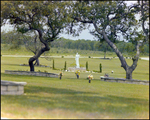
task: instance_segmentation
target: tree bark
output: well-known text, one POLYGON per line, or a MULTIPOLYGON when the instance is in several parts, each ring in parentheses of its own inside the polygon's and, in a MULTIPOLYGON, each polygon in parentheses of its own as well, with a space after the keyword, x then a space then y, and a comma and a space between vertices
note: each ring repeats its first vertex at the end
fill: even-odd
POLYGON ((126 70, 126 79, 132 79, 132 73, 133 71, 129 66, 126 70))
POLYGON ((39 66, 40 65, 39 60, 40 59, 36 59, 36 62, 33 64, 39 66))
POLYGON ((39 34, 39 38, 40 40, 45 46, 41 48, 41 49, 37 51, 35 55, 29 59, 29 61, 30 71, 34 71, 34 66, 33 62, 39 58, 41 54, 42 54, 46 51, 49 51, 50 49, 50 48, 47 42, 43 40, 42 35, 42 31, 38 29, 35 30, 37 30, 39 34))
POLYGON ((36 65, 39 66, 40 65, 39 60, 40 59, 36 59, 36 65))
POLYGON ((104 29, 102 33, 104 37, 104 38, 106 41, 115 52, 120 60, 121 62, 121 67, 123 67, 126 72, 126 79, 132 79, 132 73, 135 69, 137 67, 137 63, 139 58, 140 51, 139 47, 140 45, 138 41, 136 48, 137 50, 136 56, 131 60, 133 60, 133 64, 130 66, 128 66, 125 59, 122 54, 117 48, 115 45, 116 44, 114 44, 110 41, 106 35, 104 29))
POLYGON ((41 54, 42 54, 46 51, 49 51, 51 49, 48 47, 49 48, 45 47, 43 48, 42 48, 37 52, 35 56, 31 57, 29 60, 30 71, 34 71, 34 66, 33 62, 39 58, 41 54))

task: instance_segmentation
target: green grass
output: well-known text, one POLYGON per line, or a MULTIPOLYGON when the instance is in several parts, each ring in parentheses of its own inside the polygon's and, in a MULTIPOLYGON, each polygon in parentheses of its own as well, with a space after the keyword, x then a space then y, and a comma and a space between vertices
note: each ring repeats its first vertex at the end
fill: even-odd
POLYGON ((128 84, 117 83, 105 82, 97 80, 94 80, 90 83, 88 83, 88 80, 80 79, 79 80, 75 79, 65 79, 59 80, 58 78, 38 77, 27 76, 11 75, 7 75, 2 72, 2 79, 14 81, 23 81, 28 83, 25 87, 25 95, 17 96, 12 96, 8 95, 6 96, 1 96, 1 111, 2 117, 19 118, 149 118, 149 86, 144 85, 128 84))
MULTIPOLYGON (((125 78, 125 71, 121 66, 120 60, 116 58, 111 60, 98 59, 86 58, 81 58, 79 61, 81 62, 79 63, 85 67, 86 63, 86 61, 88 61, 89 67, 88 67, 90 71, 96 70, 99 71, 99 65, 101 62, 102 66, 102 73, 93 73, 95 79, 98 79, 106 73, 107 73, 111 76, 109 77, 121 78, 125 78), (113 69, 114 73, 112 75, 111 72, 113 69)), ((28 66, 20 66, 20 64, 28 64, 28 61, 29 57, 22 57, 18 58, 14 57, 3 57, 2 55, 1 60, 1 64, 2 64, 1 68, 1 72, 4 73, 4 71, 8 69, 11 70, 30 70, 28 66), (10 60, 11 58, 11 62, 10 60)), ((139 59, 137 68, 134 70, 133 75, 133 79, 144 80, 149 80, 149 61, 144 60, 140 60, 139 59)), ((65 60, 67 63, 67 67, 73 67, 72 64, 75 64, 75 59, 73 58, 63 58, 59 57, 61 58, 54 58, 55 62, 55 68, 59 69, 63 69, 64 68, 65 60)), ((35 67, 35 71, 37 71, 39 70, 44 72, 45 71, 59 73, 59 70, 53 70, 48 67, 35 67)), ((40 64, 50 66, 52 67, 52 60, 50 61, 48 61, 44 58, 40 58, 40 64)), ((75 77, 75 73, 65 72, 63 77, 67 78, 71 78, 75 77)), ((81 73, 80 77, 84 79, 90 73, 81 73)), ((128 59, 127 58, 127 62, 130 66, 132 64, 132 60, 128 59)))
MULTIPOLYGON (((27 82, 24 88, 24 95, 17 96, 5 95, 1 95, 1 116, 11 118, 149 118, 149 85, 143 85, 131 84, 108 82, 100 81, 100 77, 107 73, 112 77, 123 78, 125 77, 125 71, 120 66, 120 61, 117 59, 108 60, 87 58, 81 58, 79 63, 85 66, 87 60, 88 62, 90 71, 95 70, 99 70, 99 63, 102 63, 102 73, 92 73, 94 79, 89 84, 86 78, 89 73, 84 72, 80 74, 80 79, 76 79, 74 72, 63 72, 62 80, 55 78, 44 77, 13 75, 5 74, 4 71, 7 70, 29 70, 29 66, 20 66, 20 64, 27 64, 29 58, 25 57, 5 57, 1 56, 1 79, 4 80, 23 82, 27 82), (111 70, 113 70, 115 74, 111 74, 111 70)), ((145 80, 149 80, 149 61, 139 60, 138 65, 133 74, 133 79, 145 80)), ((75 62, 75 58, 63 58, 55 58, 55 67, 59 69, 63 68, 66 60, 68 68, 75 62)), ((35 67, 35 71, 46 71, 54 73, 59 73, 59 70, 53 70, 48 67, 35 67)), ((40 63, 43 65, 52 66, 52 61, 48 61, 43 58, 40 58, 40 63)), ((128 64, 132 64, 132 60, 127 60, 128 64)))

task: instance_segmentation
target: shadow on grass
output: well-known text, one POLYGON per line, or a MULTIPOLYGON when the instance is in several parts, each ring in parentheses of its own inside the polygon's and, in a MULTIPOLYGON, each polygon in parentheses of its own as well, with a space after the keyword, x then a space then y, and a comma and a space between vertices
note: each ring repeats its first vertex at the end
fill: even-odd
POLYGON ((27 87, 25 88, 25 92, 31 94, 29 93, 33 94, 35 93, 39 93, 43 92, 41 93, 54 94, 67 94, 65 95, 69 94, 73 94, 71 95, 78 94, 95 94, 92 92, 87 92, 77 91, 69 89, 55 88, 50 87, 52 86, 48 87, 42 86, 44 87, 38 86, 30 86, 32 87, 27 87))
POLYGON ((83 112, 97 112, 103 114, 107 113, 108 114, 112 114, 118 117, 128 118, 128 115, 131 115, 131 113, 144 112, 146 112, 148 118, 149 105, 149 101, 145 99, 133 98, 122 97, 113 95, 106 94, 105 96, 101 96, 100 93, 86 92, 75 90, 58 88, 35 86, 26 86, 25 89, 25 94, 27 95, 15 96, 2 96, 2 100, 0 101, 4 101, 10 104, 15 104, 13 103, 19 104, 20 107, 26 107, 31 108, 42 107, 48 110, 48 111, 54 109, 60 109, 76 111, 83 112))

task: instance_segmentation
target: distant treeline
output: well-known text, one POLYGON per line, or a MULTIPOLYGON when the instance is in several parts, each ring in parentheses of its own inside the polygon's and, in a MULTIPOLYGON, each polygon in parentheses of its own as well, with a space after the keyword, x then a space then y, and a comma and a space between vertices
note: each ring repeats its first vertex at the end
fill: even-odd
MULTIPOLYGON (((106 53, 107 51, 112 52, 113 52, 113 50, 105 41, 101 43, 99 42, 101 41, 94 41, 82 39, 74 40, 66 39, 62 37, 57 39, 52 42, 51 43, 51 47, 54 48, 74 49, 79 50, 85 50, 98 51, 102 51, 106 53)), ((1 43, 5 44, 9 44, 11 49, 16 49, 20 47, 20 45, 24 45, 25 44, 24 41, 33 41, 35 40, 35 36, 25 35, 24 34, 24 38, 22 34, 21 34, 15 31, 12 31, 8 32, 1 32, 1 43)), ((119 50, 119 51, 128 55, 133 55, 136 50, 136 49, 135 45, 130 42, 119 41, 117 39, 115 44, 119 50)), ((145 44, 141 49, 141 54, 149 55, 149 44, 145 44)), ((35 47, 34 42, 30 42, 31 46, 35 47)))
MULTIPOLYGON (((60 48, 58 47, 62 48, 75 49, 82 50, 86 50, 99 51, 103 51, 103 47, 104 46, 100 47, 100 42, 98 41, 94 41, 81 39, 75 40, 66 39, 62 37, 56 40, 51 43, 51 47, 60 48)), ((112 51, 110 48, 109 51, 112 51)))
MULTIPOLYGON (((81 39, 75 40, 66 39, 62 37, 56 40, 51 43, 51 47, 58 48, 74 49, 81 50, 85 50, 100 51, 104 51, 104 52, 108 51, 113 52, 113 51, 110 47, 106 42, 100 43, 100 41, 94 41, 81 39)), ((126 53, 129 52, 129 53, 133 52, 135 48, 134 46, 135 45, 130 42, 118 41, 116 41, 116 44, 115 44, 122 53, 126 53)), ((141 53, 149 53, 149 44, 145 44, 143 48, 141 49, 141 53)))

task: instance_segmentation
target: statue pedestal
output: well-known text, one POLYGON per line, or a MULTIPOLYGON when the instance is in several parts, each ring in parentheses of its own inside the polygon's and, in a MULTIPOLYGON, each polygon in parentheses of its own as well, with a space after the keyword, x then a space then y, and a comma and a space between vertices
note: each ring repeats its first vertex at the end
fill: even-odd
POLYGON ((72 72, 76 72, 78 69, 81 73, 82 72, 86 71, 86 68, 84 67, 77 68, 73 67, 68 67, 68 71, 72 72))

